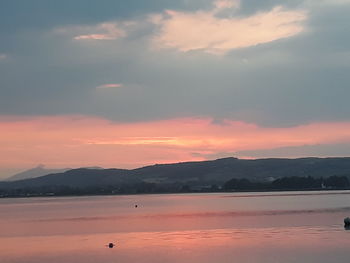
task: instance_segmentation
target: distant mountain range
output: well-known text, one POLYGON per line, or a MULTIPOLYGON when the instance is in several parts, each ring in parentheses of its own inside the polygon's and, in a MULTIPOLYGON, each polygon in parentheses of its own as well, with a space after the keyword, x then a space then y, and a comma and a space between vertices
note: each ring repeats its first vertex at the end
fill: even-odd
MULTIPOLYGON (((45 168, 45 165, 40 164, 40 165, 22 172, 16 174, 5 179, 3 180, 8 182, 13 181, 17 181, 27 179, 35 178, 50 174, 60 173, 64 173, 65 171, 72 170, 71 168, 53 169, 49 169, 45 168)), ((95 166, 91 167, 85 167, 83 168, 90 169, 103 169, 103 168, 95 166)))
MULTIPOLYGON (((265 182, 274 180, 278 178, 295 176, 304 177, 309 176, 316 177, 326 177, 335 175, 350 177, 350 158, 315 158, 281 159, 274 158, 270 159, 266 159, 246 160, 231 157, 209 161, 174 163, 175 164, 159 164, 130 170, 124 169, 82 168, 56 172, 41 177, 43 171, 48 171, 41 167, 36 167, 26 174, 36 178, 25 179, 11 182, 0 182, 0 189, 7 191, 13 189, 24 191, 36 189, 43 191, 62 189, 73 189, 81 191, 88 189, 107 189, 115 192, 128 193, 134 189, 143 189, 147 188, 169 191, 189 187, 193 189, 202 187, 221 186, 226 182, 234 178, 244 178, 258 182, 265 182)), ((16 174, 16 178, 21 177, 16 174)))
POLYGON ((55 173, 62 173, 66 171, 71 169, 72 168, 58 169, 48 169, 43 165, 38 165, 38 166, 28 170, 21 172, 10 177, 5 179, 5 181, 14 181, 27 179, 34 178, 50 174, 55 173))

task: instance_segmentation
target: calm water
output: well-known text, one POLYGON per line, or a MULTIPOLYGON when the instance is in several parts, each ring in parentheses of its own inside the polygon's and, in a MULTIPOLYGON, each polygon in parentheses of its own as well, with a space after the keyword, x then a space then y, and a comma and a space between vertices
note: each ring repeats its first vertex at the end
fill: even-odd
POLYGON ((68 263, 151 262, 267 262, 348 262, 348 252, 350 245, 350 232, 343 229, 343 218, 350 215, 350 191, 334 192, 294 192, 234 194, 196 194, 78 197, 14 199, 0 199, 0 263, 7 263, 57 263, 68 263), (117 246, 111 250, 105 246, 110 242, 114 242, 117 246))

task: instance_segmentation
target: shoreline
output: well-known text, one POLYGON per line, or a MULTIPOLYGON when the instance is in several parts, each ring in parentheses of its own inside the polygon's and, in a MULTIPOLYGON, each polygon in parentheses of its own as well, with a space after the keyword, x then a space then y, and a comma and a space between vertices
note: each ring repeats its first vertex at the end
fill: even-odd
POLYGON ((344 188, 342 189, 285 189, 267 190, 269 189, 259 191, 255 190, 225 191, 201 191, 179 192, 171 192, 137 193, 105 194, 85 194, 77 195, 79 194, 65 195, 46 194, 38 195, 26 195, 4 196, 0 196, 0 200, 5 199, 18 199, 41 198, 80 197, 86 197, 109 196, 125 196, 148 195, 173 195, 177 194, 179 195, 196 194, 200 195, 201 194, 242 194, 246 193, 250 195, 241 195, 236 197, 264 196, 293 196, 298 195, 302 196, 319 195, 345 194, 350 194, 350 188, 344 188), (251 195, 253 193, 291 193, 289 194, 273 194, 269 195, 267 194, 255 195, 251 195), (299 194, 292 194, 296 192, 303 192, 299 194), (312 192, 320 192, 314 195, 312 192), (306 192, 311 192, 309 194, 306 192))

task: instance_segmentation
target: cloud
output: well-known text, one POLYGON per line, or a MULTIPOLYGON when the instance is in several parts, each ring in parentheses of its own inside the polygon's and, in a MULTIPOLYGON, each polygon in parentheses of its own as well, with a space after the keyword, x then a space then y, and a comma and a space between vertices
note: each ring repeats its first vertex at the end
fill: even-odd
POLYGON ((62 27, 55 30, 58 33, 71 35, 74 40, 113 40, 125 37, 126 36, 126 32, 125 28, 130 25, 128 22, 123 23, 113 22, 106 22, 93 25, 88 25, 72 26, 62 27))
POLYGON ((350 4, 350 0, 306 0, 306 3, 308 4, 325 5, 343 5, 350 4))
POLYGON ((217 17, 216 13, 220 10, 233 7, 237 7, 237 2, 223 0, 214 2, 215 8, 209 11, 183 12, 168 10, 163 14, 162 19, 158 16, 154 16, 153 22, 159 26, 159 31, 153 39, 154 44, 158 47, 165 48, 173 48, 183 52, 195 50, 201 50, 209 53, 218 54, 223 54, 233 49, 254 46, 260 44, 271 42, 276 40, 293 36, 303 31, 303 27, 302 23, 307 17, 306 12, 297 10, 291 11, 285 10, 280 6, 276 7, 269 11, 257 13, 247 17, 217 17))
POLYGON ((106 89, 115 88, 119 88, 123 87, 123 85, 119 83, 112 83, 108 84, 104 84, 96 87, 96 89, 106 89))
POLYGON ((135 136, 137 137, 126 137, 115 140, 93 140, 85 142, 88 144, 99 145, 162 145, 181 146, 188 145, 188 142, 186 143, 180 140, 176 137, 139 137, 135 136))
POLYGON ((90 34, 88 35, 81 35, 74 37, 74 39, 79 40, 107 40, 116 39, 116 37, 114 36, 109 35, 105 34, 90 34))
POLYGON ((7 58, 7 55, 2 53, 0 53, 0 60, 3 60, 7 58))
MULTIPOLYGON (((333 143, 317 144, 296 146, 282 147, 270 149, 266 149, 245 151, 241 151, 234 153, 229 154, 239 157, 262 158, 274 158, 278 157, 281 158, 285 157, 290 158, 313 157, 311 156, 322 157, 345 157, 350 156, 350 145, 349 141, 344 143, 333 143)), ((228 156, 227 153, 223 156, 228 156)))
MULTIPOLYGON (((17 27, 9 21, 1 26, 9 25, 0 44, 0 53, 8 53, 8 58, 0 61, 1 70, 0 77, 0 113, 5 114, 42 115, 81 114, 98 116, 115 121, 132 122, 198 116, 205 116, 221 119, 229 118, 266 126, 282 127, 313 122, 349 121, 350 111, 348 100, 350 95, 349 82, 350 40, 347 27, 350 23, 349 6, 335 5, 317 6, 318 0, 313 0, 314 6, 307 5, 304 0, 247 0, 241 1, 239 9, 228 2, 214 5, 212 0, 188 1, 150 0, 155 9, 148 9, 149 1, 140 1, 137 6, 129 2, 130 13, 117 8, 110 10, 112 3, 105 4, 105 10, 100 9, 101 3, 93 5, 93 9, 100 12, 86 12, 80 11, 82 0, 77 0, 80 4, 71 13, 73 20, 63 16, 64 5, 59 1, 60 10, 52 10, 52 6, 26 5, 28 12, 21 11, 25 16, 16 18, 17 27), (220 42, 211 47, 207 45, 200 51, 186 53, 176 52, 177 48, 171 49, 149 49, 155 33, 160 34, 164 23, 174 18, 163 11, 169 9, 188 16, 203 13, 221 24, 225 20, 229 25, 234 19, 238 21, 269 13, 276 5, 283 5, 285 10, 310 10, 300 26, 308 29, 303 33, 282 41, 235 50, 228 56, 219 57, 206 54, 202 51, 213 51, 220 42), (72 40, 75 36, 107 33, 98 25, 111 23, 125 32, 126 36, 115 40, 72 40), (126 88, 95 89, 107 83, 122 83, 126 88), (124 21, 138 21, 138 25, 134 27, 125 26, 124 21), (145 21, 149 14, 155 14, 153 24, 145 21), (63 34, 57 34, 54 30, 59 27, 67 29, 63 34), (45 20, 34 19, 38 14, 45 14, 45 20), (217 6, 223 7, 219 13, 213 13, 217 6), (88 14, 95 18, 87 19, 88 14)), ((11 17, 20 11, 12 3, 11 17)), ((217 52, 229 52, 225 46, 217 52)), ((203 36, 211 37, 213 30, 203 36)), ((181 36, 175 41, 182 41, 181 36)), ((190 29, 184 27, 185 33, 190 29)), ((8 16, 0 16, 2 20, 8 16)), ((226 37, 227 33, 221 32, 226 37)))
MULTIPOLYGON (((9 116, 0 116, 0 129, 2 133, 0 140, 0 167, 8 169, 12 167, 28 167, 43 163, 50 167, 73 167, 97 165, 107 167, 135 167, 148 164, 197 160, 203 160, 207 157, 221 156, 225 153, 237 153, 241 156, 256 156, 264 152, 269 155, 268 149, 303 147, 307 145, 334 144, 336 149, 327 151, 336 155, 338 145, 350 143, 350 122, 316 123, 285 128, 266 128, 253 124, 225 120, 225 125, 215 124, 211 118, 185 118, 133 123, 112 122, 104 119, 88 116, 61 115, 53 117, 41 116, 31 117, 9 116)), ((340 155, 345 152, 345 147, 338 149, 340 155)), ((304 148, 305 153, 318 153, 315 151, 310 151, 304 148)), ((288 151, 280 151, 281 155, 288 151)), ((292 151, 291 156, 296 152, 292 151)))
POLYGON ((119 28, 119 26, 115 23, 103 23, 91 28, 87 29, 93 33, 78 35, 73 38, 76 40, 112 40, 123 37, 126 35, 125 31, 119 28), (99 33, 94 33, 94 32, 98 32, 99 33))
POLYGON ((214 3, 214 5, 217 11, 219 11, 223 9, 232 8, 238 8, 240 4, 240 1, 238 0, 216 0, 214 3))

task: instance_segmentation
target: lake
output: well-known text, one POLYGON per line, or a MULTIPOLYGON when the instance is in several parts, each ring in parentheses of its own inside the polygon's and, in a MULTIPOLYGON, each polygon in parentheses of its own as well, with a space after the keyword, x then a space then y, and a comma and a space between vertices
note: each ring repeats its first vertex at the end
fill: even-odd
POLYGON ((281 263, 298 262, 347 262, 349 258, 350 232, 343 229, 343 218, 350 215, 350 191, 324 191, 320 192, 229 193, 103 196, 0 199, 0 263, 57 263, 162 262, 234 262, 243 263, 248 262, 281 263), (116 244, 114 248, 107 248, 109 242, 116 244))

